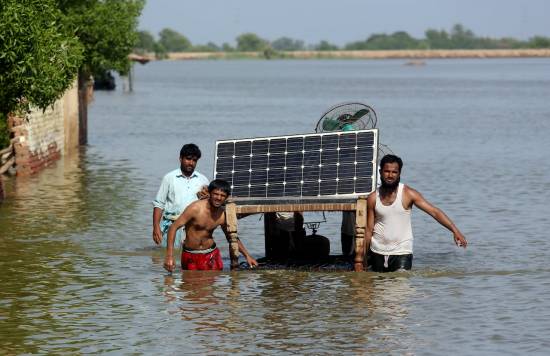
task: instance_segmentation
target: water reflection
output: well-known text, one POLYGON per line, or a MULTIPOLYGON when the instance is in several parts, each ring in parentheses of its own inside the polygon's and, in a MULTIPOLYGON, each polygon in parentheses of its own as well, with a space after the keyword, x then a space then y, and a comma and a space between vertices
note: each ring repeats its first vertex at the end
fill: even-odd
MULTIPOLYGON (((94 255, 97 250, 88 248, 93 245, 106 248, 105 241, 110 241, 109 236, 98 236, 90 232, 94 230, 93 226, 106 226, 120 219, 122 214, 132 210, 132 191, 124 188, 130 181, 127 169, 121 171, 117 165, 107 166, 97 157, 80 152, 57 162, 42 174, 7 180, 6 189, 8 198, 0 207, 0 280, 2 287, 0 291, 0 336, 0 350, 15 353, 29 352, 38 353, 47 350, 78 350, 86 341, 82 338, 86 329, 91 331, 97 328, 88 326, 89 316, 95 314, 98 300, 103 301, 108 288, 110 272, 108 263, 94 255)), ((87 340, 96 339, 91 335, 87 340)))
POLYGON ((11 178, 6 186, 8 197, 4 204, 0 205, 0 230, 2 234, 17 237, 23 235, 34 238, 46 235, 53 235, 70 231, 80 226, 86 229, 87 221, 83 213, 86 209, 86 201, 82 199, 82 192, 84 185, 85 173, 80 165, 80 155, 76 154, 57 162, 51 167, 47 169, 47 173, 28 177, 11 178))
MULTIPOLYGON (((214 304, 217 304, 217 299, 213 296, 216 279, 219 278, 220 272, 210 272, 182 271, 180 280, 175 279, 172 275, 165 276, 164 284, 167 288, 166 293, 167 301, 173 301, 177 299, 184 299, 186 303, 197 304, 196 312, 206 311, 208 307, 214 304)), ((181 307, 181 310, 184 314, 186 311, 185 307, 181 307)))
POLYGON ((185 271, 180 274, 164 277, 164 293, 170 315, 178 312, 186 328, 193 330, 188 336, 199 348, 200 352, 225 352, 228 348, 246 345, 245 350, 254 350, 259 353, 279 352, 294 353, 324 353, 329 350, 352 353, 363 353, 367 351, 390 352, 407 351, 414 343, 414 338, 408 327, 410 322, 408 309, 415 290, 411 285, 409 275, 377 275, 373 274, 300 272, 295 271, 219 272, 185 271), (212 337, 224 341, 219 343, 212 342, 212 337))
POLYGON ((88 153, 83 149, 79 153, 68 156, 56 162, 42 174, 26 177, 12 178, 6 181, 7 200, 0 207, 0 237, 5 236, 17 239, 25 235, 26 240, 42 237, 54 238, 88 229, 91 225, 104 224, 114 221, 124 221, 136 208, 137 190, 141 184, 139 177, 132 176, 134 169, 125 161, 107 163, 105 159, 88 153))

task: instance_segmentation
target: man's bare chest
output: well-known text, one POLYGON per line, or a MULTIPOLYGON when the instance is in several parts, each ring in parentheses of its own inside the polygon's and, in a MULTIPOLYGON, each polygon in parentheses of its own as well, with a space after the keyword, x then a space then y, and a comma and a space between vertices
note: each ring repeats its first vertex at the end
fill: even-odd
POLYGON ((222 224, 223 224, 224 220, 223 218, 223 214, 221 214, 217 216, 212 216, 209 214, 204 214, 202 215, 197 217, 193 222, 193 227, 198 230, 204 230, 211 231, 222 224))

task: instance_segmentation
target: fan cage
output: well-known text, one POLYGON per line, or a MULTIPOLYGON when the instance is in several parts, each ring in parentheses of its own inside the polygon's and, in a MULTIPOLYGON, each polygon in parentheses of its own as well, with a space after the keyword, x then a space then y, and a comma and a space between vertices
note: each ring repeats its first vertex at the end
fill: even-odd
POLYGON ((353 126, 353 130, 362 129, 371 129, 376 128, 377 122, 377 116, 375 110, 369 105, 359 102, 345 102, 334 105, 324 112, 316 125, 315 132, 319 133, 323 132, 340 131, 340 128, 336 129, 327 129, 323 128, 323 122, 328 118, 339 120, 344 115, 352 116, 356 113, 363 109, 367 109, 369 113, 365 114, 368 118, 366 122, 363 118, 359 118, 356 122, 361 122, 362 126, 358 127, 354 126, 355 122, 349 124, 353 126))

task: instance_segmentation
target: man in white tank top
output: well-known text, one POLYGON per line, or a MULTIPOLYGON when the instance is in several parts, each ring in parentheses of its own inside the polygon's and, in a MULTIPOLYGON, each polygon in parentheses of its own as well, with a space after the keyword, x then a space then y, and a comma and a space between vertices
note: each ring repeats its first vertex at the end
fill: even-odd
MULTIPOLYGON (((408 186, 400 183, 400 175, 403 164, 402 160, 394 155, 385 155, 380 162, 380 170, 381 186, 369 195, 367 201, 367 226, 365 244, 365 250, 369 252, 369 264, 374 272, 388 272, 400 270, 410 270, 412 266, 413 240, 411 221, 411 212, 413 205, 426 212, 442 225, 452 232, 456 245, 465 248, 467 244, 467 240, 446 214, 438 208, 428 202, 420 193, 408 186)), ((355 265, 355 269, 359 271, 363 267, 355 265)))

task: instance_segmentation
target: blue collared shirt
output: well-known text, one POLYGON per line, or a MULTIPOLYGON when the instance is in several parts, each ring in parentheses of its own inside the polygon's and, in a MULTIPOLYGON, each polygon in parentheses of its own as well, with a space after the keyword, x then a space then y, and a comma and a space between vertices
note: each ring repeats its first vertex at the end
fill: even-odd
POLYGON ((195 170, 191 176, 187 177, 183 174, 179 168, 165 175, 155 199, 153 201, 153 206, 163 210, 163 218, 171 220, 176 219, 190 203, 198 200, 197 194, 204 185, 208 186, 209 180, 203 175, 195 170))

